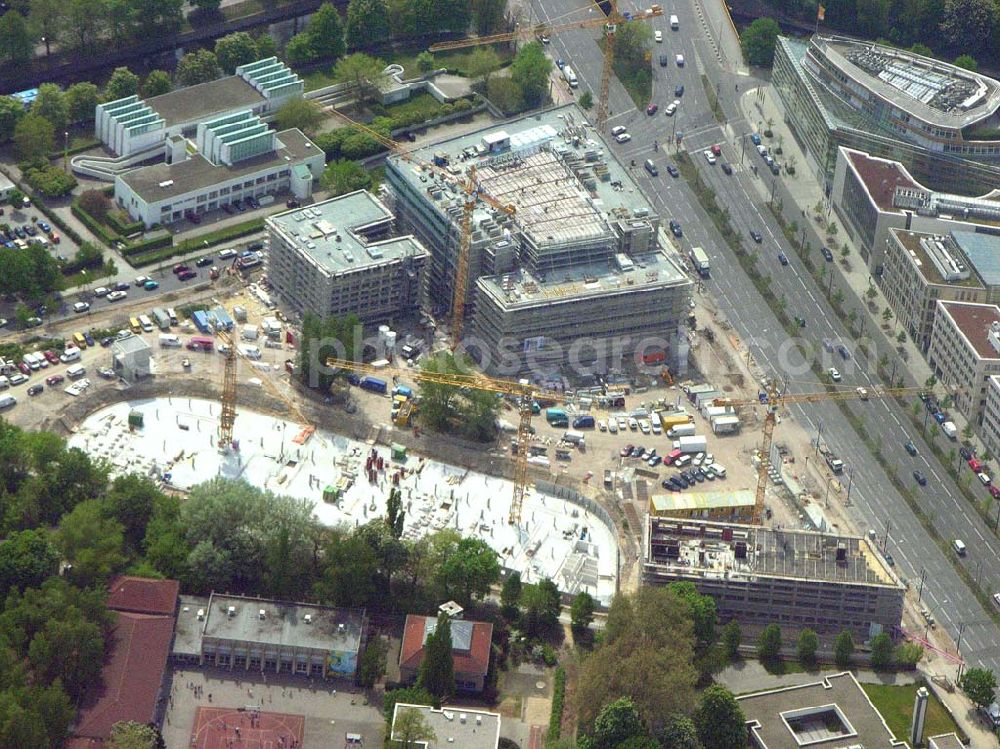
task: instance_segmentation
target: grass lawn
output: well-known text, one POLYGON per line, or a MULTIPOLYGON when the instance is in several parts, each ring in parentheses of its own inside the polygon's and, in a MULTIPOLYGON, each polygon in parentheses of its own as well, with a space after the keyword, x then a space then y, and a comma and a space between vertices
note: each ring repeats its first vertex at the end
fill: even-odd
MULTIPOLYGON (((920 684, 897 685, 865 684, 860 684, 876 707, 884 717, 890 729, 897 739, 907 739, 909 731, 915 695, 920 684)), ((931 692, 926 718, 925 737, 954 731, 960 736, 964 735, 935 696, 931 692)))

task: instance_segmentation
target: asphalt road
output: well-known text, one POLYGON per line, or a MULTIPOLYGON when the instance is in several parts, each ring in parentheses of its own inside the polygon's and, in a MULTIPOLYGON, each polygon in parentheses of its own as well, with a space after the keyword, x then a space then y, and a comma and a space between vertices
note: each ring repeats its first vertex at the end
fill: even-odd
MULTIPOLYGON (((753 181, 764 179, 769 193, 772 177, 752 147, 741 158, 740 135, 753 129, 736 111, 736 85, 743 91, 759 82, 749 77, 732 75, 720 67, 693 0, 680 0, 671 11, 679 15, 681 31, 670 31, 666 15, 650 22, 663 33, 663 44, 653 44, 654 99, 661 111, 651 118, 634 107, 623 87, 615 80, 611 89, 609 126, 626 125, 633 139, 628 143, 611 145, 621 159, 637 161, 636 179, 665 219, 680 220, 685 233, 681 246, 701 245, 710 255, 713 276, 705 284, 764 370, 785 379, 790 392, 817 392, 824 387, 801 360, 787 355, 788 337, 682 179, 671 179, 664 168, 674 157, 667 145, 675 131, 683 132, 682 149, 689 151, 703 176, 717 192, 719 203, 729 208, 734 226, 748 234, 751 228, 762 232, 759 267, 771 276, 774 289, 786 301, 789 314, 807 318, 803 338, 814 343, 825 368, 835 365, 843 374, 844 387, 866 386, 872 392, 876 383, 863 359, 854 354, 849 362, 822 350, 821 338, 840 338, 851 348, 852 336, 844 329, 781 232, 753 181), (703 73, 720 89, 730 128, 724 131, 712 116, 699 74, 703 73), (723 159, 734 165, 735 175, 725 176, 719 165, 710 166, 700 152, 713 143, 723 144, 723 159), (669 119, 662 114, 679 82, 686 87, 677 116, 669 119), (660 166, 660 177, 652 178, 640 166, 649 157, 660 166), (686 66, 679 69, 673 61, 678 52, 685 56, 686 66), (659 54, 668 54, 668 67, 658 66, 659 54), (779 249, 788 257, 788 267, 778 261, 779 249), (749 164, 756 164, 761 176, 754 176, 749 164)), ((969 663, 1000 671, 1000 631, 953 568, 951 562, 930 537, 835 403, 791 405, 793 416, 837 452, 849 467, 852 509, 863 524, 879 533, 896 561, 899 572, 916 588, 923 574, 923 601, 955 640, 961 635, 961 651, 969 663)), ((969 546, 968 556, 961 561, 988 591, 1000 591, 1000 543, 967 504, 895 401, 874 399, 849 406, 860 417, 904 482, 914 489, 920 505, 944 539, 962 538, 969 546), (914 441, 920 454, 912 459, 902 448, 907 438, 914 441), (928 487, 918 487, 911 474, 917 468, 928 477, 928 487)), ((580 79, 580 90, 599 91, 602 58, 593 31, 565 31, 552 38, 550 54, 571 64, 580 79)), ((583 17, 584 0, 534 0, 534 9, 540 21, 551 23, 583 17)), ((787 205, 794 204, 779 179, 774 181, 775 196, 787 205)))

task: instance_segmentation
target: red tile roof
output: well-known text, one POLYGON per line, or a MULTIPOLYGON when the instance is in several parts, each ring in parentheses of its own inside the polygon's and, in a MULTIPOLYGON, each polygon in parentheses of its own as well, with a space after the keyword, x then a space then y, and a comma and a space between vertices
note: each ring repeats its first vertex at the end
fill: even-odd
MULTIPOLYGON (((469 652, 453 650, 453 663, 455 673, 484 675, 488 672, 492 638, 492 624, 485 622, 471 622, 473 626, 469 652)), ((406 619, 399 664, 401 668, 418 669, 423 657, 425 628, 429 619, 433 621, 437 618, 418 615, 408 615, 406 619)))
POLYGON ((108 609, 148 614, 160 614, 170 616, 175 614, 180 582, 173 580, 162 580, 122 575, 112 580, 109 586, 108 609))
MULTIPOLYGON (((153 720, 158 696, 165 670, 174 628, 174 616, 158 616, 116 611, 116 623, 110 636, 109 653, 102 672, 102 685, 93 691, 91 702, 79 713, 73 741, 83 738, 107 739, 114 723, 131 720, 146 723, 153 720)), ((92 745, 80 742, 79 749, 92 745)))
POLYGON ((943 300, 939 302, 946 313, 954 322, 957 328, 963 333, 978 355, 984 359, 999 359, 1000 355, 988 341, 988 334, 993 323, 1000 322, 1000 309, 996 305, 952 302, 943 300))
POLYGON ((879 208, 886 211, 894 210, 893 203, 893 197, 897 186, 917 188, 921 187, 899 163, 883 159, 871 157, 866 154, 857 152, 848 152, 847 156, 874 201, 879 208))

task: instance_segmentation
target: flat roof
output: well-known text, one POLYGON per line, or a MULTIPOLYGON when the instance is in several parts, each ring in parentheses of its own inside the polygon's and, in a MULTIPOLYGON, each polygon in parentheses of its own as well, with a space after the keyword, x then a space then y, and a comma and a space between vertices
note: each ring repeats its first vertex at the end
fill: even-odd
POLYGON ((298 129, 287 129, 276 134, 280 145, 276 150, 256 157, 237 162, 233 166, 215 165, 200 153, 178 163, 172 164, 161 163, 133 170, 117 177, 147 203, 154 203, 180 196, 230 180, 253 174, 282 164, 293 165, 305 159, 318 155, 322 157, 323 152, 298 129))
POLYGON ((736 697, 760 749, 801 749, 804 745, 814 749, 840 749, 857 746, 867 749, 905 749, 907 744, 893 735, 883 717, 874 706, 851 672, 828 675, 816 682, 736 697))
POLYGON ((647 518, 645 561, 662 569, 672 569, 686 576, 722 579, 770 577, 803 579, 904 588, 872 544, 864 538, 790 529, 777 529, 741 524, 653 516, 647 518))
POLYGON ((1000 83, 991 78, 944 62, 903 50, 840 36, 813 35, 810 46, 821 51, 829 61, 860 85, 908 113, 926 122, 943 127, 960 129, 989 117, 1000 107, 1000 83))
POLYGON ((955 244, 960 248, 984 283, 989 286, 1000 286, 1000 236, 985 233, 970 231, 951 231, 950 235, 955 244))
POLYGON ((956 734, 953 732, 951 733, 934 736, 928 738, 928 743, 929 749, 966 749, 964 744, 960 740, 956 734))
POLYGON ((497 749, 500 737, 500 726, 501 716, 497 713, 468 708, 447 706, 437 709, 428 706, 397 703, 394 708, 393 719, 393 733, 390 738, 395 738, 395 722, 402 711, 417 710, 437 737, 428 741, 418 741, 413 744, 426 749, 497 749))
POLYGON ((187 123, 194 123, 210 118, 214 115, 240 108, 251 108, 265 101, 265 97, 243 78, 237 75, 232 75, 215 80, 179 89, 145 100, 146 104, 162 117, 167 128, 187 123))
MULTIPOLYGON (((910 259, 926 282, 932 284, 968 288, 984 288, 975 273, 970 273, 966 279, 947 280, 941 275, 937 267, 929 255, 923 243, 924 240, 937 240, 943 242, 950 254, 957 255, 959 260, 964 260, 962 248, 958 246, 948 237, 937 234, 909 231, 902 229, 890 228, 891 233, 908 254, 910 259)), ((967 258, 975 271, 983 275, 979 267, 971 259, 967 258)), ((1000 263, 996 263, 998 272, 1000 272, 1000 263)), ((1000 277, 996 280, 1000 284, 1000 277)))
POLYGON ((379 227, 392 220, 394 216, 381 201, 365 190, 360 190, 305 207, 280 213, 266 219, 268 226, 283 236, 286 241, 327 273, 338 274, 357 271, 366 267, 428 253, 421 242, 411 235, 369 242, 367 236, 369 227, 379 227))
POLYGON ((943 313, 950 317, 956 326, 979 357, 983 359, 1000 359, 1000 353, 990 344, 988 337, 992 323, 1000 323, 1000 309, 997 305, 959 302, 939 300, 938 303, 943 313))
POLYGON ((323 650, 354 652, 359 650, 363 633, 364 615, 363 610, 341 609, 308 604, 212 594, 206 612, 202 636, 240 642, 248 642, 323 650), (264 617, 259 616, 263 609, 264 617))
POLYGON ((673 492, 665 494, 655 494, 650 497, 651 507, 657 512, 668 512, 691 511, 747 507, 752 507, 755 503, 755 492, 748 490, 739 490, 735 491, 673 492))
POLYGON ((179 608, 176 619, 172 650, 173 654, 197 656, 201 653, 202 632, 204 627, 204 620, 198 620, 198 611, 207 612, 210 598, 205 597, 180 595, 179 600, 179 608))
POLYGON ((903 165, 898 162, 871 156, 865 153, 844 148, 844 152, 857 173, 873 201, 882 210, 888 212, 901 212, 892 202, 897 187, 920 188, 924 187, 912 177, 903 165))

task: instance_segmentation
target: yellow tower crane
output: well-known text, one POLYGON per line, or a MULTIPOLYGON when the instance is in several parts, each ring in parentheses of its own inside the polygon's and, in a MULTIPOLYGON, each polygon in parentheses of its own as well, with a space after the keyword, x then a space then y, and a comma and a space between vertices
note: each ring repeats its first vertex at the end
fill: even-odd
POLYGON ((562 402, 566 400, 563 394, 540 389, 525 380, 518 381, 492 378, 479 373, 459 374, 429 372, 417 369, 375 368, 370 365, 337 359, 328 359, 327 366, 367 375, 404 377, 420 383, 431 383, 498 393, 514 398, 519 414, 519 418, 514 459, 513 496, 508 518, 509 524, 519 524, 527 482, 527 470, 531 433, 532 403, 538 398, 562 402))
POLYGON ((469 260, 472 237, 472 217, 477 202, 481 201, 502 212, 512 216, 517 211, 512 204, 504 203, 483 192, 478 183, 474 164, 469 168, 465 179, 460 179, 447 170, 413 156, 405 145, 383 135, 374 129, 353 120, 331 106, 327 111, 346 123, 369 136, 398 156, 422 168, 433 172, 463 190, 463 212, 460 228, 459 249, 457 257, 452 306, 452 335, 453 347, 458 345, 463 330, 465 301, 467 293, 469 269, 469 260))
POLYGON ((872 394, 863 388, 796 394, 789 394, 779 387, 779 383, 772 379, 767 382, 765 390, 759 393, 757 398, 745 399, 733 399, 725 398, 713 400, 713 406, 731 406, 735 408, 751 406, 763 406, 765 411, 760 452, 760 461, 757 468, 757 483, 752 522, 759 525, 763 514, 765 494, 768 474, 767 470, 777 413, 782 406, 793 403, 808 403, 831 400, 839 400, 868 399, 869 395, 880 398, 915 393, 927 389, 918 387, 904 388, 877 388, 872 394))
POLYGON ((548 26, 544 26, 511 32, 437 43, 430 46, 428 51, 435 52, 484 45, 526 40, 541 29, 548 33, 557 33, 564 30, 605 27, 605 42, 603 52, 603 65, 597 107, 596 128, 601 131, 605 128, 609 114, 608 105, 610 82, 613 68, 615 36, 619 25, 628 21, 644 21, 663 15, 662 7, 657 3, 642 11, 637 11, 634 15, 626 16, 619 11, 616 0, 603 0, 611 7, 606 16, 598 3, 585 7, 590 10, 597 8, 601 15, 597 18, 590 18, 548 26))

